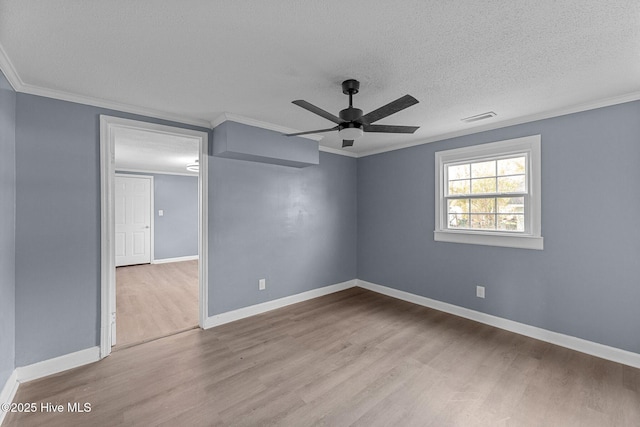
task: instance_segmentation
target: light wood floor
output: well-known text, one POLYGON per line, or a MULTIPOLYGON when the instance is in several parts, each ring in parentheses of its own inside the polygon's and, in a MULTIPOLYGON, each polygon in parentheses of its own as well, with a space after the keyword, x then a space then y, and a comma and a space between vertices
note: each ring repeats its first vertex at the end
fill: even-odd
POLYGON ((198 260, 161 264, 152 264, 120 267, 116 269, 116 349, 136 343, 150 340, 198 326, 198 260))
POLYGON ((93 411, 83 414, 9 414, 5 425, 91 426, 140 425, 187 426, 221 425, 346 426, 640 426, 640 370, 635 369, 357 288, 355 288, 204 331, 194 330, 118 351, 102 361, 20 386, 14 402, 91 402, 93 411))

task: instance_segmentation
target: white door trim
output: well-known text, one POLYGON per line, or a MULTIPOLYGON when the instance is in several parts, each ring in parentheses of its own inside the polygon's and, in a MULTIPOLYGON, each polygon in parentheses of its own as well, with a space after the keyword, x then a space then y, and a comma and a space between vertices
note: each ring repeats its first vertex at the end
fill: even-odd
POLYGON ((207 276, 208 266, 208 134, 204 132, 103 115, 100 115, 100 163, 101 185, 101 321, 100 344, 100 357, 104 358, 111 353, 111 315, 113 308, 109 297, 111 290, 115 288, 115 261, 114 238, 115 224, 114 211, 114 199, 113 195, 115 171, 115 129, 122 128, 149 131, 164 134, 193 137, 199 140, 199 162, 200 166, 199 179, 199 280, 199 327, 203 327, 208 316, 208 280, 207 276))
POLYGON ((155 227, 154 229, 155 207, 154 201, 155 185, 154 176, 150 175, 135 175, 118 172, 114 174, 114 176, 134 178, 144 178, 150 180, 150 263, 153 264, 155 259, 154 250, 154 235, 155 227))

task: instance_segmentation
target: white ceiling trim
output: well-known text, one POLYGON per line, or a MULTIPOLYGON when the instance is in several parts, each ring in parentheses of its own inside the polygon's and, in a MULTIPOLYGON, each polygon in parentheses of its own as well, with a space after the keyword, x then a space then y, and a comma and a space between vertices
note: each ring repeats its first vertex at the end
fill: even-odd
POLYGON ((1 45, 0 46, 0 68, 15 91, 18 92, 87 105, 140 115, 174 122, 206 128, 210 128, 210 123, 205 120, 197 119, 175 115, 168 113, 147 108, 120 103, 97 98, 80 95, 68 92, 45 88, 24 83, 1 45))
MULTIPOLYGON (((367 112, 409 92, 421 103, 383 122, 418 125, 421 129, 413 135, 373 133, 346 150, 359 154, 448 137, 453 132, 473 132, 485 124, 549 112, 585 102, 640 91, 640 2, 636 0, 614 0, 610 2, 541 1, 533 7, 524 1, 505 7, 499 2, 429 2, 412 3, 371 0, 366 11, 354 4, 331 0, 322 3, 287 0, 252 3, 251 14, 236 2, 198 2, 185 7, 178 2, 165 1, 152 12, 123 1, 122 7, 110 7, 107 1, 81 7, 71 0, 40 2, 36 0, 0 0, 0 43, 25 84, 20 90, 68 100, 71 93, 99 100, 71 99, 78 102, 103 105, 110 100, 128 105, 108 104, 113 108, 159 116, 173 115, 179 123, 210 123, 226 111, 299 130, 319 129, 327 124, 321 117, 290 104, 292 99, 306 99, 334 114, 346 107, 345 96, 340 94, 340 82, 348 77, 357 78, 363 88, 355 103, 367 112), (498 112, 496 118, 468 125, 459 119, 487 111, 498 112), (349 15, 362 14, 361 24, 349 27, 349 15), (347 37, 359 42, 358 52, 341 42, 347 37), (180 31, 184 22, 192 23, 193 31, 180 31), (341 6, 346 12, 337 17, 331 10, 341 6), (42 93, 43 87, 68 93, 42 93), (276 32, 268 23, 280 19, 276 32), (118 31, 113 33, 113 22, 118 22, 118 31)), ((321 145, 341 149, 338 134, 322 133, 321 145)))
POLYGON ((107 117, 110 124, 114 124, 120 127, 159 133, 169 135, 186 136, 193 136, 194 138, 198 138, 202 137, 203 131, 182 128, 177 126, 167 125, 147 122, 131 119, 101 114, 101 117, 107 117), (144 124, 144 127, 140 124, 144 124))
MULTIPOLYGON (((496 121, 482 125, 471 127, 467 129, 438 135, 421 140, 363 152, 357 153, 330 147, 319 145, 320 151, 356 158, 359 158, 382 153, 449 139, 526 123, 610 106, 640 100, 640 90, 623 95, 605 98, 600 100, 575 105, 564 108, 506 120, 496 121)), ((230 113, 223 113, 210 123, 213 128, 228 120, 252 126, 285 133, 294 133, 298 130, 230 113)), ((301 136, 320 141, 322 137, 315 134, 301 136)))
MULTIPOLYGON (((211 122, 212 129, 227 121, 231 121, 277 132, 284 133, 296 133, 301 131, 298 130, 262 121, 239 115, 225 112, 220 115, 211 122)), ((320 141, 323 137, 316 134, 310 134, 306 135, 302 135, 299 137, 320 141)))
MULTIPOLYGON (((147 108, 120 103, 37 86, 24 83, 0 43, 0 69, 16 92, 19 92, 88 105, 190 125, 211 129, 226 121, 234 121, 252 126, 284 133, 294 133, 298 130, 230 113, 223 113, 211 122, 204 120, 180 116, 147 108)), ((357 153, 319 145, 321 151, 358 158, 467 135, 574 113, 640 100, 640 90, 630 93, 563 108, 501 121, 493 121, 487 124, 453 132, 438 135, 421 140, 357 153)), ((317 134, 308 134, 301 137, 319 141, 323 138, 317 134)))
POLYGON ((209 121, 176 115, 151 109, 100 99, 42 87, 26 84, 19 89, 15 89, 19 92, 87 105, 123 112, 154 118, 165 120, 177 123, 196 126, 209 129, 209 121))
POLYGON ((8 57, 1 44, 0 45, 0 68, 14 90, 17 91, 24 86, 24 84, 17 73, 12 63, 8 57))
POLYGON ((319 151, 324 152, 341 155, 349 157, 357 158, 360 156, 356 153, 351 152, 344 150, 338 149, 336 148, 319 145, 319 151))
POLYGON ((463 130, 439 135, 418 141, 362 152, 357 155, 358 158, 425 144, 487 131, 536 121, 601 108, 634 101, 640 100, 640 91, 637 91, 622 95, 603 99, 596 101, 574 105, 569 107, 501 121, 497 121, 463 130))

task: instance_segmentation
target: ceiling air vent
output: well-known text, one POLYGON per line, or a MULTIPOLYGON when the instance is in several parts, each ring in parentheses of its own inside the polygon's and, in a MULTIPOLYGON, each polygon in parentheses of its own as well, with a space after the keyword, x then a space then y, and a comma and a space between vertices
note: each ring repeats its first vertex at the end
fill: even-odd
POLYGON ((470 123, 490 118, 496 116, 495 112, 489 111, 491 112, 488 112, 476 115, 461 119, 461 121, 465 122, 466 123, 470 123))

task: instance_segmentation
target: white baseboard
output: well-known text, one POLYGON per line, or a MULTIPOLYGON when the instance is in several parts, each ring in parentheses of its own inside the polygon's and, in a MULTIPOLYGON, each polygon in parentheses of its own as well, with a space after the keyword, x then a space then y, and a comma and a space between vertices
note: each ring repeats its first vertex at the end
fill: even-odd
POLYGON ((250 306, 227 312, 208 317, 203 328, 207 329, 249 317, 297 303, 340 291, 351 288, 356 286, 357 279, 348 281, 316 289, 286 297, 250 306))
POLYGON ((640 354, 551 331, 510 320, 424 297, 357 279, 357 286, 366 289, 402 300, 448 313, 536 339, 608 360, 634 367, 640 369, 640 354))
POLYGON ((198 254, 193 256, 188 256, 169 258, 159 259, 155 259, 150 263, 153 264, 158 264, 169 263, 187 261, 196 260, 200 259, 199 258, 198 254))
POLYGON ((83 350, 61 356, 36 363, 27 366, 16 368, 17 376, 17 381, 21 383, 30 381, 51 375, 100 360, 100 347, 96 346, 83 350))
MULTIPOLYGON (((358 287, 416 304, 445 312, 519 334, 636 368, 640 368, 640 354, 547 330, 439 301, 358 279, 340 283, 224 313, 208 317, 203 328, 207 329, 245 318, 354 287, 358 287)), ((100 360, 100 347, 97 346, 15 369, 0 392, 0 403, 11 402, 14 397, 20 383, 37 379, 100 360)), ((6 413, 0 411, 0 425, 6 413)))
MULTIPOLYGON (((17 391, 19 383, 17 379, 17 373, 15 368, 12 373, 6 382, 4 386, 0 392, 0 404, 7 403, 11 403, 13 400, 17 391)), ((7 413, 8 412, 0 410, 0 426, 2 424, 7 413)))

